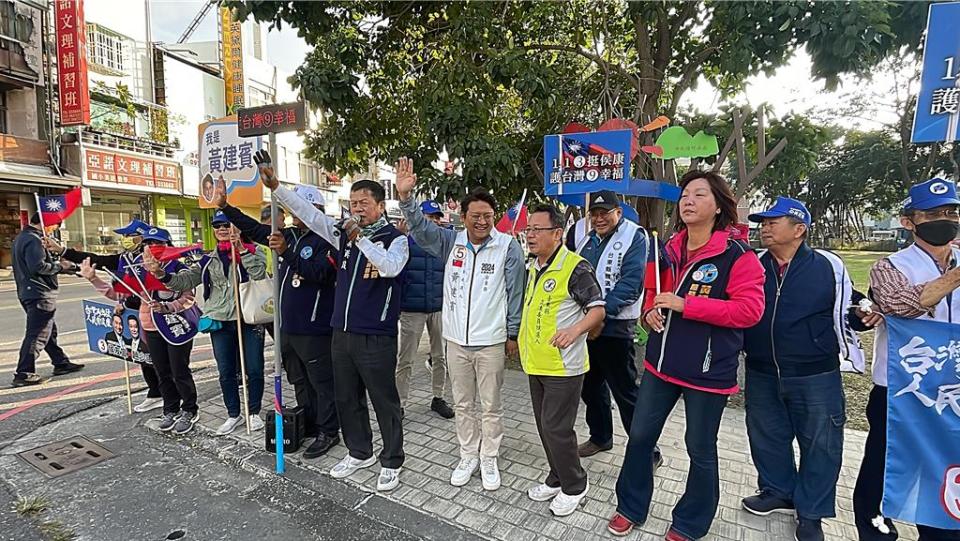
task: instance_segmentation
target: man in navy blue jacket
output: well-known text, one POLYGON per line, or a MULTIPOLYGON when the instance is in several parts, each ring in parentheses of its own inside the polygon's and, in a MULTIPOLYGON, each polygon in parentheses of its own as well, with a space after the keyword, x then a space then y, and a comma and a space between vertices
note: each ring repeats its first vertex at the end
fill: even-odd
MULTIPOLYGON (((333 308, 337 269, 337 250, 319 235, 313 232, 297 217, 293 217, 293 226, 285 228, 272 236, 270 223, 262 224, 226 203, 226 197, 218 192, 218 203, 229 220, 254 242, 268 245, 280 254, 278 270, 282 279, 279 304, 281 332, 280 338, 284 369, 295 390, 297 404, 303 406, 306 420, 306 435, 317 438, 303 453, 304 458, 316 458, 323 455, 339 442, 339 423, 335 404, 331 341, 332 332, 330 321, 333 308)), ((294 191, 322 211, 324 199, 318 189, 307 185, 298 185, 294 191)))
MULTIPOLYGON (((396 383, 402 407, 405 411, 409 392, 409 383, 423 330, 427 327, 430 343, 430 356, 426 364, 432 376, 432 394, 431 410, 446 419, 453 418, 455 414, 443 397, 446 375, 446 369, 442 333, 442 320, 444 261, 429 254, 416 244, 412 237, 409 237, 409 258, 404 274, 404 283, 401 301, 399 353, 396 375, 396 383)), ((443 215, 440 205, 431 199, 421 203, 421 211, 426 218, 439 225, 443 215)), ((405 225, 399 229, 406 233, 405 225)))
POLYGON ((851 282, 840 258, 826 251, 812 250, 805 241, 811 221, 809 212, 801 201, 780 196, 772 209, 748 216, 751 221, 761 223, 761 239, 767 250, 760 259, 766 274, 765 291, 766 305, 763 317, 756 326, 745 331, 744 348, 746 355, 746 421, 752 456, 758 472, 759 494, 742 499, 743 508, 754 514, 765 515, 775 512, 797 513, 796 537, 797 541, 818 541, 824 539, 820 519, 835 516, 836 486, 841 467, 845 408, 841 376, 841 360, 862 371, 863 356, 855 336, 848 326, 847 318, 853 292, 851 282), (794 458, 793 439, 798 441, 800 449, 799 471, 794 458))
POLYGON ((613 419, 611 411, 610 394, 615 398, 625 432, 629 432, 638 393, 634 343, 635 328, 641 313, 648 245, 647 234, 643 228, 624 218, 618 197, 613 191, 603 190, 590 195, 589 215, 592 231, 577 242, 576 238, 568 239, 568 248, 577 252, 593 266, 604 296, 606 316, 602 330, 597 337, 593 331, 587 343, 590 359, 590 369, 586 374, 581 395, 586 407, 586 418, 591 438, 579 446, 579 456, 587 457, 613 448, 613 419))

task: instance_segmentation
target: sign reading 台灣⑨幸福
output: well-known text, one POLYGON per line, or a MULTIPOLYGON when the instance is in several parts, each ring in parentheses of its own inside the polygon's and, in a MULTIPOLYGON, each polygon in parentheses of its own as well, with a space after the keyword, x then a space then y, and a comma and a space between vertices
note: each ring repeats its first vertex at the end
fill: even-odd
POLYGON ((960 1, 949 3, 935 3, 929 6, 927 33, 924 47, 921 86, 919 91, 911 140, 912 143, 928 143, 960 140, 960 35, 957 31, 960 26, 960 1))
POLYGON ((544 166, 545 195, 582 194, 603 190, 611 190, 622 193, 622 188, 630 183, 630 154, 633 134, 631 130, 612 130, 610 131, 549 135, 544 137, 544 166))

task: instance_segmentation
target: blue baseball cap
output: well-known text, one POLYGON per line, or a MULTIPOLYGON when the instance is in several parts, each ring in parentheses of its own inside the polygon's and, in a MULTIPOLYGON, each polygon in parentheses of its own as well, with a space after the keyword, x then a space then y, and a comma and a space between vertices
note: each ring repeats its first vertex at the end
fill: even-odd
POLYGON ((115 231, 114 232, 123 236, 133 236, 142 235, 152 227, 150 225, 138 219, 134 218, 126 226, 112 230, 115 231))
POLYGON ((154 227, 151 227, 143 233, 143 241, 151 240, 158 241, 165 243, 171 242, 171 238, 170 234, 166 229, 154 227))
POLYGON ((221 210, 216 210, 211 220, 211 224, 224 223, 230 223, 229 219, 226 216, 221 210))
POLYGON ((934 178, 912 186, 909 190, 909 196, 904 202, 904 211, 923 210, 927 210, 942 206, 951 205, 960 205, 960 199, 957 197, 956 186, 954 182, 938 178, 934 178))
POLYGON ((806 226, 810 227, 811 223, 811 219, 810 214, 804 203, 798 200, 783 196, 778 196, 776 201, 773 206, 766 211, 749 215, 748 220, 759 223, 768 218, 775 218, 789 216, 797 219, 803 222, 806 226))
POLYGON ((442 208, 440 206, 436 201, 431 200, 427 200, 422 202, 420 207, 423 214, 426 215, 439 214, 443 214, 442 208))

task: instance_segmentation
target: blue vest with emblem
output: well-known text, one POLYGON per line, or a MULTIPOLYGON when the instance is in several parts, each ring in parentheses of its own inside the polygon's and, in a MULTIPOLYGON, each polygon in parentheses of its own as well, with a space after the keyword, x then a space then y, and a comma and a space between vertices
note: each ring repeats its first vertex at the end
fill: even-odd
POLYGON ((280 320, 282 332, 294 335, 330 335, 332 331, 330 324, 331 316, 333 312, 336 281, 337 256, 336 249, 321 237, 309 230, 303 232, 294 227, 283 229, 284 237, 293 254, 291 258, 281 258, 278 270, 282 279, 280 297, 280 320))
MULTIPOLYGON (((398 335, 398 322, 403 274, 392 278, 382 277, 376 267, 372 265, 354 243, 347 243, 345 235, 341 235, 340 259, 337 277, 337 285, 331 326, 336 330, 358 334, 394 336, 398 335)), ((369 237, 370 241, 387 249, 397 237, 403 236, 393 225, 388 224, 369 237)))
MULTIPOLYGON (((727 328, 684 318, 673 312, 665 332, 661 333, 651 332, 646 351, 646 360, 661 374, 701 388, 722 390, 736 386, 740 351, 743 345, 743 330, 727 328)), ((726 289, 734 263, 751 248, 740 241, 729 241, 726 251, 696 262, 675 291, 681 297, 700 296, 718 299, 727 299, 726 289)))
POLYGON ((404 271, 405 276, 401 306, 402 312, 431 313, 441 311, 443 306, 443 295, 444 261, 427 253, 410 238, 409 243, 409 259, 404 271))

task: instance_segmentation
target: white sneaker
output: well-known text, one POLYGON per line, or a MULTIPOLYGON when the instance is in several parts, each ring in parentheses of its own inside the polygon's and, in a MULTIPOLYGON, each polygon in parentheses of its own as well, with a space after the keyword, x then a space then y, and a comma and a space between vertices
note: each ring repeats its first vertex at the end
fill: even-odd
POLYGON ((265 424, 259 415, 250 415, 248 423, 249 423, 249 427, 251 431, 255 431, 260 430, 264 428, 265 424))
POLYGON ((243 416, 238 416, 236 417, 228 417, 224 423, 215 431, 215 434, 219 436, 227 435, 233 432, 235 428, 243 423, 243 416))
POLYGON ((544 502, 552 499, 561 492, 561 487, 550 487, 543 482, 528 489, 527 494, 530 499, 537 502, 544 502))
POLYGON ((584 501, 585 496, 589 488, 589 482, 584 490, 579 495, 568 495, 560 491, 553 499, 549 507, 551 513, 555 516, 562 517, 572 514, 584 501))
POLYGON ((497 463, 497 457, 485 457, 480 459, 480 464, 482 485, 484 489, 490 491, 497 490, 501 485, 501 479, 497 463))
POLYGON ((377 483, 377 491, 389 491, 395 489, 399 484, 399 475, 402 468, 387 468, 383 467, 380 472, 377 483))
POLYGON ((163 405, 163 399, 158 397, 159 398, 153 398, 147 397, 138 405, 134 406, 133 411, 136 412, 141 413, 145 412, 162 407, 163 405))
POLYGON ((330 470, 330 475, 334 478, 339 479, 348 477, 360 469, 368 467, 372 465, 376 462, 376 457, 372 456, 366 460, 362 460, 354 458, 348 454, 348 455, 337 464, 330 470))
POLYGON ((480 461, 477 457, 470 457, 461 459, 451 475, 450 483, 454 486, 463 486, 467 484, 472 476, 478 469, 480 461))

